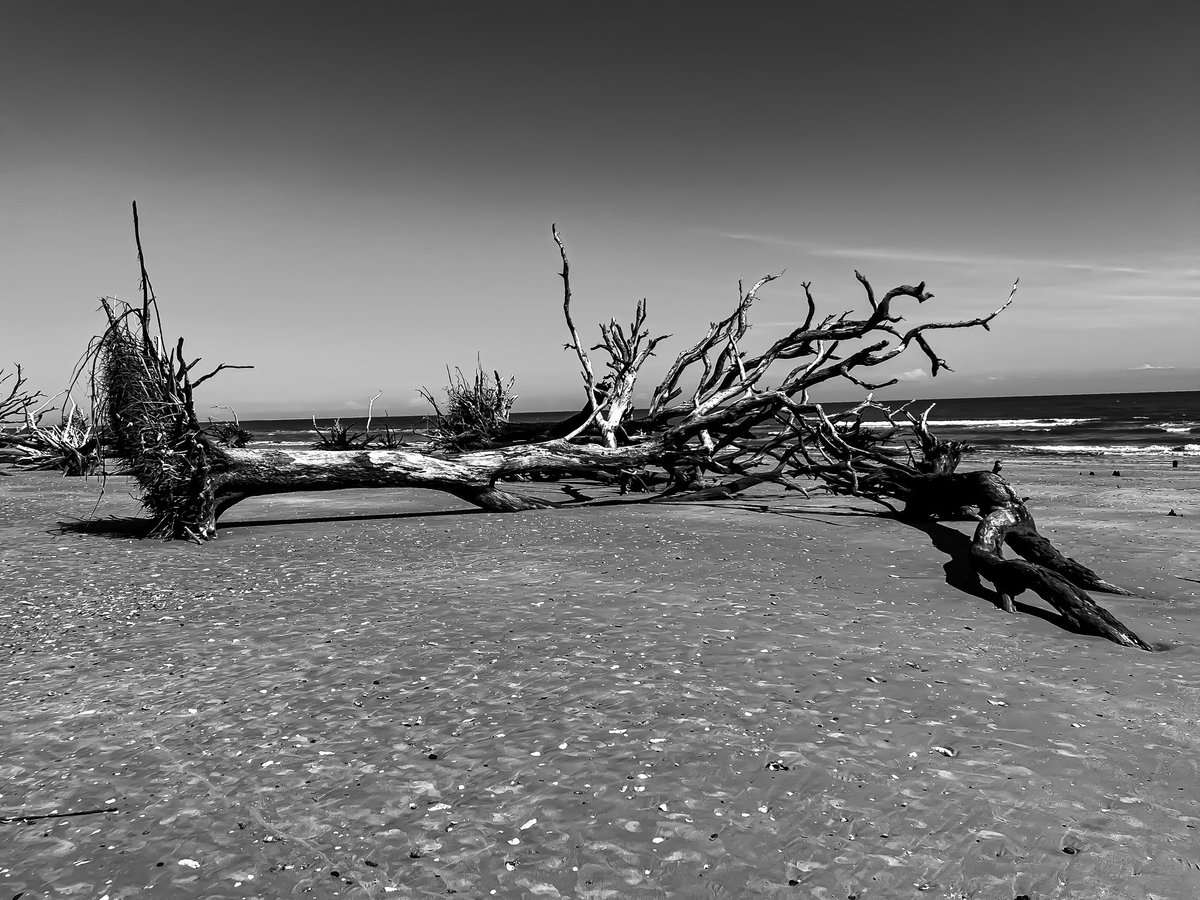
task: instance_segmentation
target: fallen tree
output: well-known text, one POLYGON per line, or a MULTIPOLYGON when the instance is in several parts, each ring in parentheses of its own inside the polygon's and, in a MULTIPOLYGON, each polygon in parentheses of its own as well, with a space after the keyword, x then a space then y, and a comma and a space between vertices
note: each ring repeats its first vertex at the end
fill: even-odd
MULTIPOLYGON (((171 346, 164 340, 143 257, 135 207, 135 235, 142 274, 142 304, 135 306, 104 300, 109 325, 94 345, 96 407, 113 436, 112 451, 127 460, 159 537, 200 542, 215 538, 220 515, 245 498, 287 492, 372 487, 423 488, 444 491, 486 510, 507 512, 576 504, 582 495, 556 503, 517 492, 504 482, 522 477, 626 477, 652 466, 664 474, 662 496, 678 500, 731 497, 765 482, 806 493, 814 483, 830 491, 872 499, 911 518, 938 517, 973 506, 982 518, 970 557, 977 572, 997 585, 1003 607, 1012 611, 1011 596, 1030 588, 1051 602, 1074 626, 1144 650, 1148 645, 1094 603, 1084 590, 1120 590, 1057 552, 1037 531, 1032 516, 998 473, 957 473, 963 446, 935 439, 922 417, 901 424, 883 409, 889 428, 912 436, 905 455, 863 426, 865 413, 883 408, 870 402, 837 417, 809 402, 809 390, 836 379, 848 380, 867 392, 896 382, 864 380, 869 371, 914 348, 928 358, 933 376, 949 368, 930 343, 931 334, 947 329, 984 328, 1012 302, 1017 285, 999 308, 979 318, 907 324, 900 303, 924 304, 932 298, 924 284, 899 286, 878 297, 866 277, 856 273, 867 308, 820 316, 808 282, 801 322, 759 352, 748 351, 749 313, 773 274, 739 290, 733 311, 675 357, 643 412, 634 411, 634 390, 640 371, 666 336, 650 336, 644 299, 627 328, 613 320, 600 326, 601 340, 589 353, 574 324, 569 259, 556 229, 568 343, 579 364, 588 405, 549 439, 513 443, 499 427, 478 436, 473 449, 456 449, 457 435, 440 448, 327 451, 217 447, 198 424, 193 391, 226 365, 195 379, 181 339, 171 346), (600 377, 591 355, 598 350, 607 371, 600 377), (1004 544, 1025 559, 1009 561, 1000 554, 1004 544)), ((493 391, 480 380, 482 399, 503 406, 505 387, 497 375, 493 391)))
POLYGON ((516 378, 503 379, 494 369, 490 379, 478 360, 473 378, 468 380, 460 368, 452 371, 447 367, 448 384, 444 390, 445 398, 440 402, 428 388, 422 388, 417 392, 431 406, 433 414, 426 422, 426 431, 437 447, 444 449, 463 450, 500 443, 507 435, 512 433, 510 418, 511 409, 518 397, 513 390, 516 378))
POLYGON ((57 470, 75 476, 92 474, 99 465, 99 436, 95 434, 91 424, 73 402, 69 402, 58 424, 45 425, 41 422, 47 414, 56 410, 52 405, 58 397, 46 398, 41 392, 29 391, 22 367, 18 364, 13 372, 0 371, 0 459, 20 468, 35 470, 57 470))
POLYGON ((31 427, 31 412, 42 397, 39 392, 31 391, 27 386, 27 379, 21 366, 17 364, 14 371, 0 370, 0 461, 16 462, 26 456, 27 448, 25 439, 31 427))
POLYGON ((33 411, 42 398, 41 392, 30 390, 27 385, 27 379, 20 364, 16 364, 13 372, 7 372, 0 367, 0 433, 12 428, 26 425, 30 420, 33 411))
POLYGON ((101 465, 100 450, 100 438, 89 421, 77 410, 71 409, 58 424, 47 425, 37 424, 10 434, 0 434, 0 450, 8 449, 7 457, 13 466, 23 469, 59 471, 68 476, 83 476, 95 474, 101 465))

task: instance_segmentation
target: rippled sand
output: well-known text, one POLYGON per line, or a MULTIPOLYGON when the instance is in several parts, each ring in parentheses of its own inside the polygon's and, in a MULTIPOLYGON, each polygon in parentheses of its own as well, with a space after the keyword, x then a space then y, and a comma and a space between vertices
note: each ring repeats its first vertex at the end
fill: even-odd
MULTIPOLYGON (((1200 502, 1200 473, 1160 462, 1135 467, 1068 461, 1006 465, 1005 473, 1031 501, 1044 532, 1140 596, 1097 599, 1165 652, 1146 654, 1064 631, 1035 597, 1015 617, 998 612, 955 562, 970 523, 919 531, 836 502, 770 498, 702 506, 619 505, 503 516, 474 513, 437 494, 383 491, 280 497, 236 506, 216 543, 202 547, 53 531, 55 521, 90 512, 96 485, 25 473, 0 480, 0 799, 0 896, 31 898, 433 897, 490 897, 1087 898, 1200 897, 1200 502)), ((131 514, 125 484, 110 479, 100 514, 131 514)))

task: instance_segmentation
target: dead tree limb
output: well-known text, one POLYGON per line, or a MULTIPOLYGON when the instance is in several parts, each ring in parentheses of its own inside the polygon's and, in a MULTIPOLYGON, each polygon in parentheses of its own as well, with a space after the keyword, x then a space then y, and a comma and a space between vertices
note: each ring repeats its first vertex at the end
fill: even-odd
POLYGON ((578 428, 579 433, 590 424, 599 420, 601 414, 600 401, 597 396, 598 383, 589 357, 582 344, 571 313, 571 305, 572 295, 570 283, 570 266, 564 245, 558 233, 556 225, 552 225, 552 236, 559 249, 562 266, 560 277, 563 283, 563 314, 570 338, 564 349, 573 349, 580 363, 586 392, 590 402, 590 414, 588 422, 578 428))

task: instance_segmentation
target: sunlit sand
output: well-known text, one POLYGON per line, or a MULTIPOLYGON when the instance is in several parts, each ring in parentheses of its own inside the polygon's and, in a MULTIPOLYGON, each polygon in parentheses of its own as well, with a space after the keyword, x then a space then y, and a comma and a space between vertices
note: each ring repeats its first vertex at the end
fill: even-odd
MULTIPOLYGON (((1196 809, 1200 536, 1195 465, 1124 464, 1120 479, 1068 461, 1008 464, 1005 471, 1033 497, 1043 531, 1138 595, 1101 598, 1116 615, 1168 650, 1151 654, 1063 631, 1048 608, 1024 594, 1013 617, 958 585, 954 556, 973 526, 954 522, 928 535, 839 500, 762 496, 712 506, 625 505, 504 515, 480 513, 432 492, 379 490, 249 500, 223 520, 218 540, 203 547, 53 530, 52 523, 90 511, 97 483, 33 472, 0 478, 5 650, 1 815, 50 817, 5 822, 0 878, 12 895, 90 897, 108 880, 166 897, 349 896, 739 897, 1189 897, 1198 894, 1196 809)), ((136 513, 122 480, 110 479, 98 516, 136 513)))

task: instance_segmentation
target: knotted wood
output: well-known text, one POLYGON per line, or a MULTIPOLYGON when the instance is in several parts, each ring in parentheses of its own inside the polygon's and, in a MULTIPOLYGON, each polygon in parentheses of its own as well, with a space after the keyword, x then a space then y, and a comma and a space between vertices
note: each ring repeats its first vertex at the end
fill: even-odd
POLYGON ((1084 588, 1128 595, 1127 591, 1109 583, 1086 566, 1062 554, 1039 532, 1030 511, 1002 477, 995 473, 977 472, 957 477, 957 483, 970 488, 957 499, 979 507, 981 519, 974 534, 970 551, 970 561, 975 570, 995 586, 1005 612, 1015 612, 1013 598, 1026 590, 1032 591, 1055 608, 1072 628, 1080 632, 1104 637, 1116 643, 1145 650, 1152 649, 1144 640, 1090 597, 1084 588), (1003 551, 1005 544, 1025 559, 1004 558, 1003 551))

